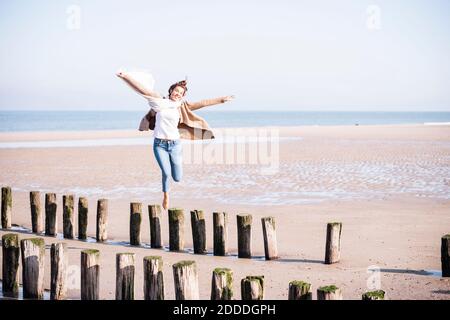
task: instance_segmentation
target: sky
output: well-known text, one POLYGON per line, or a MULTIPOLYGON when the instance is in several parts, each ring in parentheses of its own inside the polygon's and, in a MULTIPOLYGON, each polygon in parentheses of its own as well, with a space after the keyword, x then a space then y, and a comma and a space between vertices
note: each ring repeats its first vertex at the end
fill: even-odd
POLYGON ((114 75, 118 69, 150 71, 156 80, 155 89, 164 95, 172 83, 188 77, 189 87, 186 99, 192 101, 232 94, 236 97, 234 101, 210 108, 219 111, 249 110, 348 111, 450 111, 450 1, 446 0, 303 0, 216 1, 86 0, 0 0, 0 110, 148 110, 147 102, 114 75))

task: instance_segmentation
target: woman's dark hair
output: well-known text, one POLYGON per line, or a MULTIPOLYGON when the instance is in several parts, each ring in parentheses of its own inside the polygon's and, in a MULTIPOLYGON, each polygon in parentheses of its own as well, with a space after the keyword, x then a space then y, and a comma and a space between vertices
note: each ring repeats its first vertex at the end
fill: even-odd
POLYGON ((178 86, 182 87, 184 90, 184 92, 183 96, 184 96, 188 89, 187 88, 187 81, 185 80, 181 80, 183 81, 180 81, 171 85, 168 91, 170 96, 173 90, 178 86))

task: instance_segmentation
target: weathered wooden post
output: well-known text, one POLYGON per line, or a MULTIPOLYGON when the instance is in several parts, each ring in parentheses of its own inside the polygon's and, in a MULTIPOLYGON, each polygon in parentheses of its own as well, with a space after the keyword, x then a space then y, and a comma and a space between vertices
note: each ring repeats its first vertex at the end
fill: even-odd
POLYGON ((116 256, 116 300, 134 300, 134 286, 135 264, 135 253, 118 253, 116 256))
POLYGON ((97 242, 102 242, 107 240, 107 230, 108 208, 108 200, 106 199, 99 199, 97 203, 97 219, 96 232, 96 236, 97 242))
POLYGON ((228 214, 225 212, 213 212, 213 235, 214 247, 213 251, 215 256, 223 256, 227 255, 228 227, 228 214))
POLYGON ((2 288, 3 296, 13 298, 18 298, 19 294, 19 265, 20 251, 19 238, 17 234, 6 234, 2 236, 2 288))
POLYGON ((43 238, 33 238, 29 239, 25 239, 21 240, 22 270, 23 294, 23 299, 43 299, 44 288, 45 244, 43 238))
POLYGON ((264 243, 265 253, 265 260, 271 260, 278 259, 278 255, 277 242, 275 226, 275 217, 265 217, 261 219, 262 223, 264 243))
POLYGON ((150 225, 150 230, 151 248, 162 248, 161 225, 161 206, 159 205, 150 205, 148 206, 150 225))
POLYGON ((140 203, 130 203, 130 245, 139 246, 141 243, 141 237, 140 233, 142 217, 142 204, 140 203))
POLYGON ((237 224, 238 246, 238 258, 251 258, 251 233, 252 215, 237 215, 237 224))
POLYGON ((161 256, 148 256, 143 258, 144 268, 144 300, 164 300, 164 291, 163 268, 163 261, 161 256))
POLYGON ((67 273, 68 259, 67 244, 63 243, 53 243, 51 246, 51 287, 50 300, 62 300, 66 298, 67 292, 67 273))
POLYGON ((72 195, 63 195, 63 234, 64 238, 71 239, 75 238, 74 237, 74 196, 72 195))
POLYGON ((56 236, 57 234, 57 209, 56 194, 54 193, 46 193, 45 198, 45 235, 48 236, 56 236))
POLYGON ((291 281, 289 284, 288 300, 312 300, 312 292, 310 292, 311 284, 301 281, 291 281))
POLYGON ((206 245, 206 227, 205 223, 204 214, 202 210, 192 210, 191 213, 191 224, 193 240, 194 252, 196 254, 207 254, 206 245))
POLYGON ((176 300, 198 300, 199 296, 198 275, 195 261, 181 261, 173 265, 173 269, 175 289, 175 296, 176 300))
POLYGON ((446 234, 448 235, 444 235, 441 239, 441 257, 442 273, 442 277, 450 277, 450 234, 446 234))
POLYGON ((169 220, 169 251, 184 251, 184 214, 183 209, 177 208, 172 208, 168 210, 169 220))
POLYGON ((88 249, 81 251, 81 300, 99 300, 99 289, 100 267, 100 254, 99 250, 88 249))
POLYGON ((227 268, 217 268, 213 270, 212 278, 211 293, 211 300, 231 300, 233 296, 233 273, 231 269, 227 268))
POLYGON ((80 197, 78 203, 78 239, 82 240, 86 240, 87 238, 88 215, 88 202, 87 198, 83 197, 80 197))
POLYGON ((331 286, 326 286, 318 288, 317 291, 317 300, 341 300, 343 299, 341 289, 336 287, 335 285, 329 285, 331 286))
POLYGON ((38 191, 31 191, 30 194, 30 204, 31 214, 32 228, 32 232, 35 233, 39 234, 43 232, 44 231, 43 224, 43 220, 41 210, 40 192, 38 191))
POLYGON ((327 226, 326 247, 325 254, 325 264, 330 264, 338 262, 340 260, 341 238, 342 227, 342 223, 336 222, 328 223, 327 226))
POLYGON ((385 291, 381 290, 377 290, 375 291, 367 292, 362 295, 362 300, 384 300, 385 298, 385 291))
POLYGON ((9 187, 2 187, 1 191, 2 195, 1 210, 1 224, 3 229, 10 229, 12 224, 12 219, 11 215, 12 209, 12 197, 11 188, 9 187))
POLYGON ((263 300, 264 298, 264 276, 246 276, 248 277, 242 279, 241 282, 241 299, 244 300, 263 300))

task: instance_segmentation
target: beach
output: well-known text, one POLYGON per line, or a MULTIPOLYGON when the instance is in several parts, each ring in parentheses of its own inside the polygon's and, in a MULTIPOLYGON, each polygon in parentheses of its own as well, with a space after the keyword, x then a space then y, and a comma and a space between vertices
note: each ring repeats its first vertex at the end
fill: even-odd
MULTIPOLYGON (((99 249, 101 257, 100 282, 100 299, 115 299, 115 254, 125 252, 136 253, 135 299, 143 299, 143 257, 162 255, 166 299, 175 299, 172 265, 181 260, 195 260, 199 275, 200 299, 210 299, 212 271, 219 266, 233 270, 234 299, 240 299, 240 280, 249 275, 264 275, 266 299, 287 299, 289 282, 297 279, 311 283, 314 300, 317 287, 334 284, 342 289, 344 299, 360 299, 363 293, 377 289, 385 290, 387 299, 450 299, 450 278, 441 278, 440 244, 442 236, 450 233, 450 125, 417 125, 304 126, 290 127, 216 128, 216 139, 198 143, 183 143, 183 180, 178 183, 171 181, 170 207, 184 208, 185 218, 185 253, 170 252, 166 249, 150 249, 148 205, 161 204, 161 173, 154 158, 151 143, 153 133, 134 130, 33 132, 0 132, 0 185, 13 188, 12 222, 21 239, 31 237, 29 191, 40 191, 43 206, 45 193, 57 193, 58 232, 62 233, 62 195, 74 194, 76 204, 80 196, 89 200, 88 236, 95 237, 97 199, 108 199, 108 243, 104 244, 43 236, 47 245, 61 240, 68 244, 71 285, 68 292, 68 299, 80 299, 79 280, 80 251, 87 248, 99 249), (212 256, 212 212, 227 212, 229 216, 228 235, 229 257, 212 256), (252 214, 252 259, 237 259, 236 214, 252 214), (338 263, 330 265, 323 264, 327 222, 342 222, 341 258, 338 263), (208 255, 193 255, 190 210, 204 210, 208 255), (279 256, 277 260, 265 261, 261 217, 275 217, 279 256), (129 246, 130 202, 142 202, 144 209, 141 229, 142 247, 129 246), (263 142, 248 148, 237 146, 258 141, 263 142), (247 156, 239 160, 239 153, 247 156)), ((167 247, 169 240, 167 212, 162 211, 162 242, 167 247)), ((45 288, 50 289, 50 250, 46 247, 45 288)), ((1 236, 12 231, 2 229, 1 236)))

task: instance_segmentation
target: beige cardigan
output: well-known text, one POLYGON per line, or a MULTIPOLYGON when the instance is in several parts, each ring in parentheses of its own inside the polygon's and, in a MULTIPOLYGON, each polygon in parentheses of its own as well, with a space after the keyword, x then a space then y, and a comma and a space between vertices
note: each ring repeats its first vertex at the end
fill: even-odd
MULTIPOLYGON (((204 107, 226 102, 225 101, 225 97, 221 97, 217 98, 204 100, 194 103, 190 103, 184 100, 179 108, 180 114, 180 120, 178 124, 178 127, 181 139, 195 140, 208 139, 215 139, 214 135, 207 122, 201 117, 191 111, 204 107)), ((156 117, 156 111, 150 110, 142 119, 139 126, 139 130, 142 131, 154 130, 156 117)))

